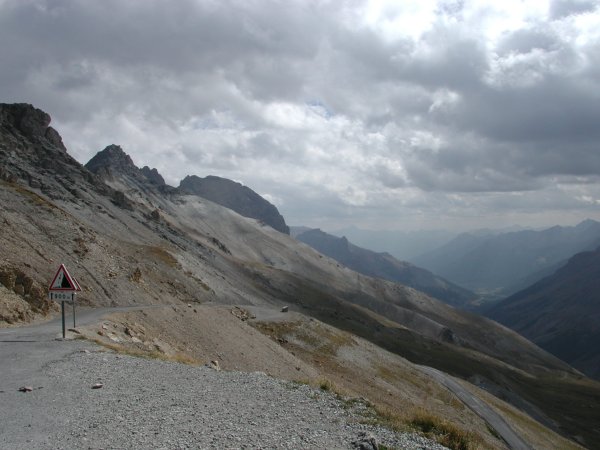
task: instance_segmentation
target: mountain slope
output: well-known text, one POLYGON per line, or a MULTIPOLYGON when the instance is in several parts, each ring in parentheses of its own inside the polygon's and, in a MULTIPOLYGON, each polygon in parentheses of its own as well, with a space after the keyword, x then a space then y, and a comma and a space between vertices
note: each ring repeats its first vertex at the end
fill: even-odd
POLYGON ((115 171, 109 184, 72 159, 48 130, 49 116, 28 105, 0 105, 0 205, 0 268, 4 288, 12 290, 32 313, 44 313, 31 296, 31 286, 46 286, 59 263, 64 262, 85 290, 77 298, 84 305, 172 304, 177 312, 188 304, 213 303, 281 308, 283 304, 338 328, 350 332, 415 363, 429 365, 469 381, 505 399, 566 436, 579 436, 589 445, 600 441, 600 430, 594 427, 600 420, 600 384, 584 378, 573 369, 520 336, 490 320, 456 310, 411 288, 358 274, 283 233, 198 196, 156 188, 144 181, 142 193, 136 177, 115 171), (31 123, 37 124, 35 133, 30 133, 31 123))
POLYGON ((600 223, 591 220, 587 220, 574 227, 554 227, 541 231, 530 230, 497 234, 480 234, 464 233, 445 245, 424 255, 411 259, 414 263, 469 289, 478 290, 497 291, 512 287, 525 278, 554 266, 579 252, 596 248, 600 243, 600 223))
POLYGON ((530 287, 502 301, 486 312, 488 316, 510 327, 548 351, 590 376, 600 379, 600 247, 594 251, 580 253, 571 258, 566 265, 553 274, 530 287))
POLYGON ((344 237, 339 238, 315 229, 298 234, 295 238, 309 245, 318 251, 338 261, 351 269, 366 275, 385 279, 401 283, 414 288, 453 306, 463 307, 475 299, 476 295, 435 275, 428 271, 415 266, 409 263, 397 260, 388 253, 378 253, 355 246, 344 237))
POLYGON ((179 187, 184 191, 195 194, 226 207, 231 209, 244 216, 260 220, 264 222, 282 233, 289 234, 290 231, 283 218, 276 207, 260 196, 249 188, 233 181, 215 176, 209 176, 202 178, 193 175, 187 177, 182 180, 179 187))

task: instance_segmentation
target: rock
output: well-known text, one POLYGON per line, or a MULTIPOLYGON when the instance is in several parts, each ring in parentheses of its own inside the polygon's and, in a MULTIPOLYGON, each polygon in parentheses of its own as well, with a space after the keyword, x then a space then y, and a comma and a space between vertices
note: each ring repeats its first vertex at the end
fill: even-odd
POLYGON ((375 437, 371 433, 365 432, 360 432, 358 436, 357 440, 352 442, 353 448, 360 450, 378 450, 378 444, 375 437))
POLYGON ((18 391, 23 392, 29 392, 33 391, 33 387, 29 386, 23 386, 19 388, 18 391))
POLYGON ((142 273, 140 269, 138 268, 137 267, 129 277, 130 281, 134 282, 139 283, 142 277, 142 273))
POLYGON ((159 173, 155 167, 151 169, 147 166, 145 166, 140 169, 140 171, 151 183, 156 185, 159 186, 164 186, 165 184, 164 178, 159 173))
POLYGON ((218 360, 211 360, 209 365, 206 365, 209 367, 217 371, 220 371, 221 369, 218 360))
POLYGON ((75 328, 68 328, 68 331, 76 334, 81 334, 81 332, 75 328))
POLYGON ((161 219, 160 211, 157 208, 150 213, 150 219, 151 219, 156 222, 159 222, 161 219))
POLYGON ((91 386, 92 389, 99 389, 103 388, 103 383, 97 383, 91 386))
POLYGON ((25 289, 23 285, 21 284, 15 284, 14 289, 13 287, 14 292, 18 295, 23 296, 25 295, 25 289))
POLYGON ((288 312, 289 308, 288 306, 283 306, 281 310, 281 312, 288 312))

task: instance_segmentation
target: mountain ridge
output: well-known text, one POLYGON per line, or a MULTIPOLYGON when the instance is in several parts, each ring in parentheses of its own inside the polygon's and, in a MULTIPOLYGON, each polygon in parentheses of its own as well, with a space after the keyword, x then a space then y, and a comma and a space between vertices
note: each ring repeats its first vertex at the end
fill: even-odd
POLYGON ((411 262, 430 270, 449 280, 467 288, 479 291, 495 292, 496 297, 509 295, 522 284, 524 279, 533 282, 538 280, 530 278, 537 273, 544 274, 544 270, 554 267, 580 251, 590 250, 600 245, 600 223, 589 219, 573 227, 556 226, 539 231, 529 230, 497 234, 482 234, 464 233, 436 250, 412 259, 411 262))
POLYGON ((363 274, 405 284, 453 306, 465 307, 476 298, 475 294, 410 263, 398 260, 388 253, 379 253, 359 247, 351 243, 344 237, 338 238, 319 229, 313 229, 299 233, 294 237, 352 269, 363 274))
POLYGON ((494 305, 485 312, 487 316, 511 328, 590 376, 600 380, 600 247, 593 251, 579 253, 570 258, 566 264, 548 277, 494 305))

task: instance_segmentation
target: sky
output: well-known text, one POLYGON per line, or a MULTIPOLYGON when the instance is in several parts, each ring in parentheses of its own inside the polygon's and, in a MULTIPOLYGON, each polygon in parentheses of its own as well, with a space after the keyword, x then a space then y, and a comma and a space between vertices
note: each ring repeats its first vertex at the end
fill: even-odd
POLYGON ((119 144, 138 166, 155 167, 175 187, 185 175, 219 175, 245 184, 276 205, 289 224, 333 229, 349 226, 393 230, 498 228, 514 225, 537 227, 574 224, 586 218, 600 220, 600 0, 502 1, 221 0, 0 0, 0 102, 29 102, 50 114, 70 153, 83 164, 109 144, 119 144))

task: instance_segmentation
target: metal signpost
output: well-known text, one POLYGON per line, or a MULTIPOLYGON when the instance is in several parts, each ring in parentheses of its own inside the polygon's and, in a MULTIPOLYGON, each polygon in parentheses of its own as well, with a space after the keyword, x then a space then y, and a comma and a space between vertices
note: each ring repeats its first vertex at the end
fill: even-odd
POLYGON ((49 287, 49 294, 50 300, 61 301, 62 329, 63 340, 66 336, 65 313, 65 301, 72 303, 73 321, 73 327, 75 328, 76 324, 75 317, 75 300, 76 292, 81 291, 81 287, 75 278, 70 275, 65 266, 61 264, 54 277, 52 282, 49 287))

